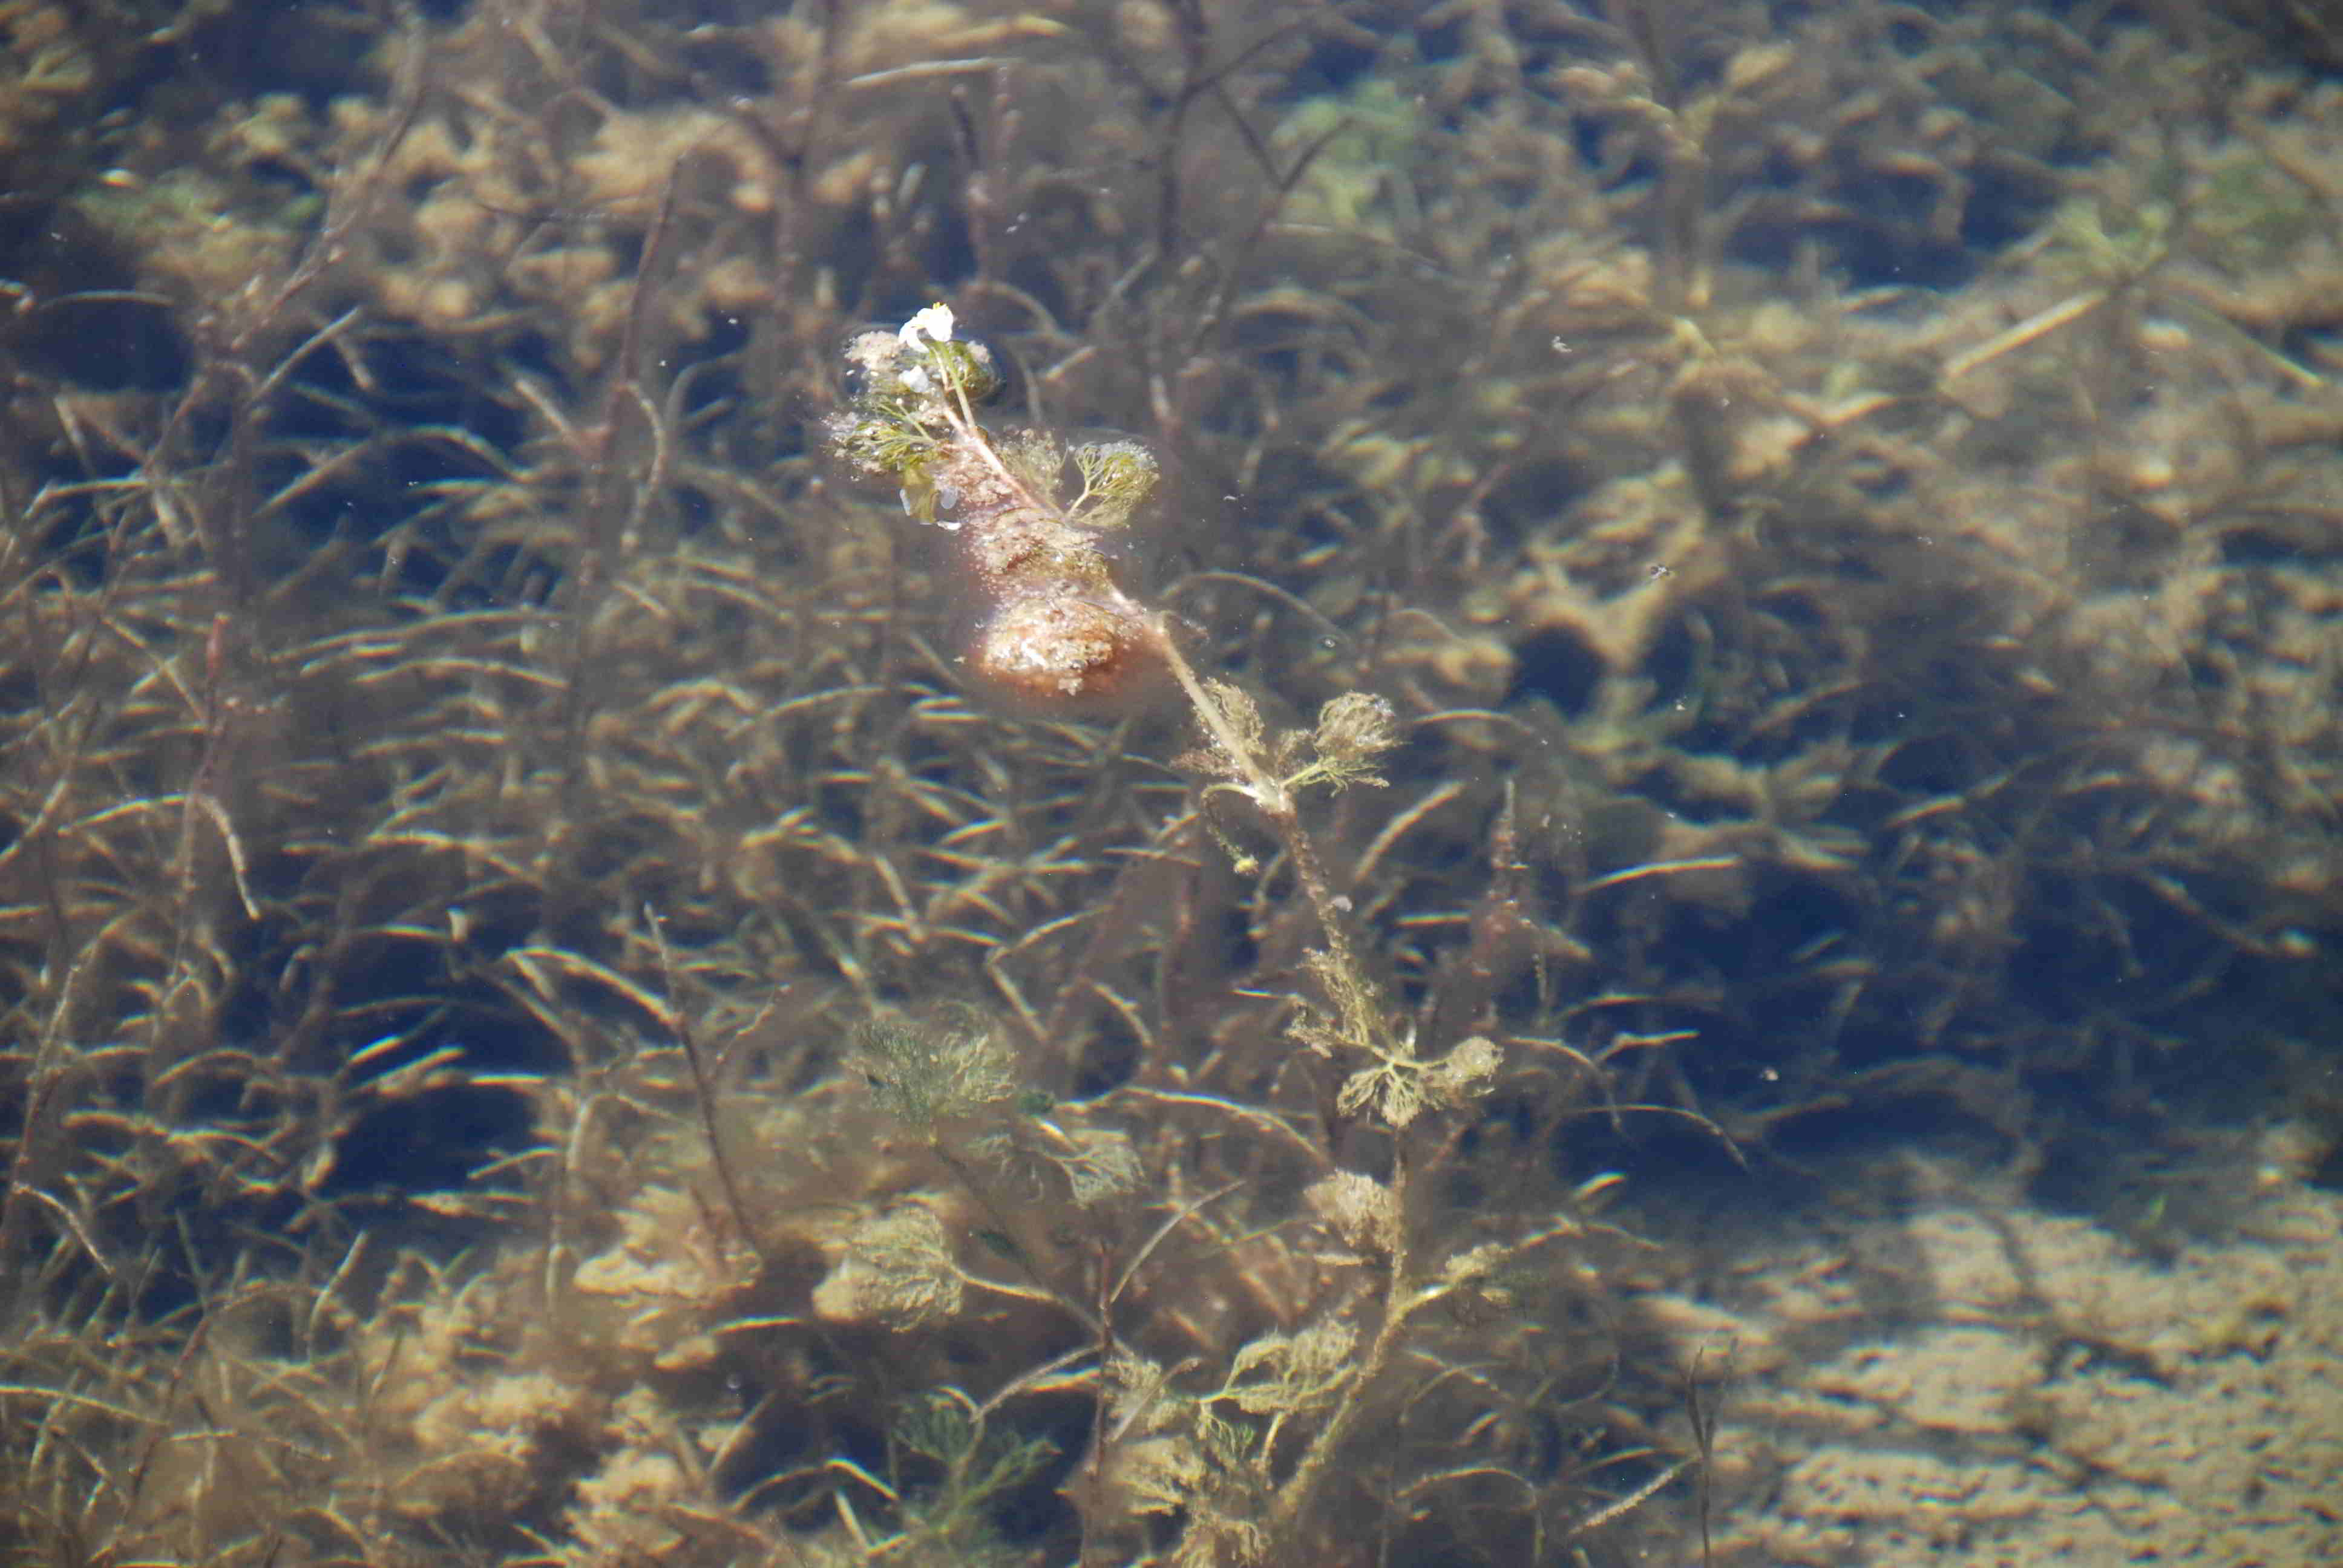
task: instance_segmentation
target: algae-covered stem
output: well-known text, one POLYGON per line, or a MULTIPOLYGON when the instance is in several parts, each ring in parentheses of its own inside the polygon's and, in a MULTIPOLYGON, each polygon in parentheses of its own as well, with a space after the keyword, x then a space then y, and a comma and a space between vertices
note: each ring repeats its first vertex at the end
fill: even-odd
POLYGON ((1209 789, 1233 791, 1252 801, 1274 830, 1294 865, 1296 878, 1310 900, 1335 962, 1364 989, 1364 975, 1338 901, 1310 837, 1301 824, 1293 787, 1263 764, 1256 741, 1230 719, 1220 700, 1204 686, 1172 636, 1165 616, 1157 613, 1149 619, 1161 654, 1215 746, 1244 774, 1242 782, 1215 784, 1209 789))

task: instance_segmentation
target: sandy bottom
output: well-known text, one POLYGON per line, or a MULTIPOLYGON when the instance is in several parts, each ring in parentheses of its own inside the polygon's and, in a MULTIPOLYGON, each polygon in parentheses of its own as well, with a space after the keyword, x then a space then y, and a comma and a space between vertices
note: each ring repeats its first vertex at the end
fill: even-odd
POLYGON ((2310 1141, 2279 1131, 2229 1172, 2223 1234, 2147 1250, 2090 1221, 1992 1201, 1984 1184, 1948 1163, 1897 1156, 1864 1173, 1871 1212, 1784 1224, 1755 1215, 1721 1221, 1704 1239, 1716 1265, 1703 1282, 1655 1300, 1661 1319, 1718 1383, 1711 1511, 1719 1567, 1989 1568, 2145 1563, 2266 1568, 2343 1564, 2343 1195, 2305 1182, 2310 1141))

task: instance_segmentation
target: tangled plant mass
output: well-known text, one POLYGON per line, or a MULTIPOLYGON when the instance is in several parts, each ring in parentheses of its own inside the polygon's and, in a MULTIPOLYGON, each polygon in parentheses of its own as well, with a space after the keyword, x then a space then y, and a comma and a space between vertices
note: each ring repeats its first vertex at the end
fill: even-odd
POLYGON ((999 394, 1003 377, 987 346, 954 337, 954 315, 940 303, 919 311, 897 331, 873 327, 853 335, 844 349, 852 401, 827 422, 832 449, 850 472, 894 480, 906 513, 952 534, 950 569, 960 578, 966 619, 960 660, 976 687, 1030 713, 1093 715, 1134 709, 1168 686, 1168 628, 1163 617, 1135 601, 1122 578, 1133 558, 1141 511, 1158 484, 1157 460, 1142 444, 1130 439, 1066 444, 1047 430, 1025 429, 999 439, 978 421, 975 409, 999 394))

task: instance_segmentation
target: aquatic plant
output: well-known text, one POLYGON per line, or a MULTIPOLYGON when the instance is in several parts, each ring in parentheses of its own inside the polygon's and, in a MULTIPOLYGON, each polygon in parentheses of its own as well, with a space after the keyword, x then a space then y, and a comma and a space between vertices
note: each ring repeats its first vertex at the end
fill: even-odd
POLYGON ((1128 438, 1066 443, 1048 430, 1026 429, 1002 438, 979 425, 975 410, 1000 391, 1002 374, 989 347, 954 337, 952 312, 938 304, 900 327, 855 333, 844 350, 855 397, 830 424, 830 444, 839 459, 856 475, 880 475, 897 487, 905 513, 951 533, 968 628, 958 659, 978 687, 1033 711, 1077 714, 1131 708, 1169 678, 1170 634, 1120 581, 1138 528, 1133 515, 1155 487, 1159 465, 1145 446, 1128 438))
MULTIPOLYGON (((2333 507, 2334 93, 2212 18, 2158 33, 2114 13, 2011 25, 1875 6, 1720 10, 1163 5, 558 8, 484 1, 387 29, 361 7, 270 13, 302 92, 220 75, 216 35, 136 26, 136 71, 77 12, 21 11, 139 102, 17 160, 0 418, 0 1526, 60 1563, 1526 1561, 1658 1553, 1756 1556, 1775 1473, 1710 1444, 1713 1296, 1735 1278, 1680 1213, 1727 1191, 1836 1191, 1833 1152, 1896 1125, 1969 1141, 2020 1185, 2127 1169, 2258 1063, 2317 1082, 2336 909, 2333 507)), ((51 70, 0 123, 36 140, 70 99, 51 70)))
MULTIPOLYGON (((1154 477, 1153 458, 1131 441, 1064 447, 1047 431, 997 437, 973 412, 1001 384, 990 350, 955 338, 953 313, 937 304, 895 329, 865 329, 848 339, 850 401, 826 427, 840 462, 897 482, 905 513, 946 530, 984 603, 975 614, 968 664, 976 681, 1027 708, 1080 711, 1131 702, 1163 669, 1187 697, 1205 743, 1182 762, 1208 779, 1200 801, 1209 821, 1221 798, 1242 801, 1269 830, 1319 922, 1322 945, 1303 959, 1321 992, 1289 1029, 1295 1042, 1343 1070, 1330 1108, 1335 1125, 1371 1116, 1393 1136, 1377 1178, 1316 1151, 1310 1205, 1377 1276, 1350 1285, 1342 1307, 1169 1368, 1147 1358, 1118 1315, 1126 1286, 1182 1212, 1127 1260, 1101 1251, 1078 1289, 1065 1251, 1084 1229, 1070 1218, 1051 1235, 1024 1210, 1054 1187, 1082 1209, 1131 1195, 1149 1174, 1124 1134, 1003 1115, 1014 1081, 982 1025, 930 1032, 879 1025, 858 1066, 881 1108, 925 1133, 990 1226, 985 1233, 1031 1277, 1026 1286, 974 1280, 951 1261, 950 1239, 928 1206, 900 1207, 850 1236, 841 1271, 825 1283, 835 1315, 919 1327, 957 1315, 962 1284, 1051 1303, 1097 1342, 1086 1373, 1099 1394, 1082 1479, 1069 1487, 1083 1517, 1086 1561, 1149 1514, 1180 1520, 1174 1562, 1252 1563, 1282 1557, 1323 1533, 1315 1514, 1330 1471, 1372 1410, 1398 1397, 1388 1385, 1422 1312, 1482 1294, 1511 1304, 1513 1288, 1488 1284, 1578 1230, 1568 1219, 1463 1247, 1423 1234, 1414 1185, 1443 1181, 1463 1123, 1408 1138, 1421 1116, 1464 1109, 1493 1088, 1504 1061, 1499 1047, 1477 1035, 1429 1058, 1383 995, 1350 931, 1351 915, 1300 809, 1311 787, 1383 786, 1376 761, 1399 743, 1390 703, 1359 692, 1329 700, 1313 729, 1269 734, 1254 699, 1229 681, 1200 678, 1178 647, 1169 617, 1141 603, 1121 582, 1100 541, 1121 536, 1154 477), (1021 1154, 1056 1165, 1062 1181, 1001 1189, 1021 1154), (942 1131, 990 1109, 993 1124, 974 1141, 942 1131)), ((1241 876, 1262 875, 1262 862, 1214 827, 1241 876)), ((1287 1121, 1282 1137, 1309 1150, 1310 1134, 1287 1121)))

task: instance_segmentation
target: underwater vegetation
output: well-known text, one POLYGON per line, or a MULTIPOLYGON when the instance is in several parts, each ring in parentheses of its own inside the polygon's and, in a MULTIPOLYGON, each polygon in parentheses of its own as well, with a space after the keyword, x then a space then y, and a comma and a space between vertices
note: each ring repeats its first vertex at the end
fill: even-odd
MULTIPOLYGON (((1737 1383, 1806 1354, 1845 1390, 1879 1382, 1823 1338, 1864 1304, 1816 1286, 1795 1336, 1736 1351, 1720 1206, 1861 1206, 1854 1160, 1893 1141, 2165 1259, 2237 1222, 2260 1168, 2298 1193, 2343 1181, 2336 952, 2343 922, 2343 38, 2311 8, 1081 0, 137 4, 0 7, 0 1561, 35 1564, 1555 1563, 1855 1562, 1868 1537, 1768 1533, 1774 1503, 1832 1491, 1784 1442, 1723 1452, 1737 1383)), ((2077 1498, 2127 1450, 2074 1385, 2043 1395, 2013 1372, 1994 1418, 2056 1448, 2077 1498)), ((2142 1331, 2024 1282, 1943 1296, 2084 1360, 2142 1331)), ((2275 1282, 2198 1341, 2249 1359, 2308 1342, 2275 1282)), ((2301 1473, 2273 1463, 2254 1481, 2317 1561, 2301 1473)), ((1965 1514, 1945 1528, 1987 1552, 2018 1520, 1965 1514)))

